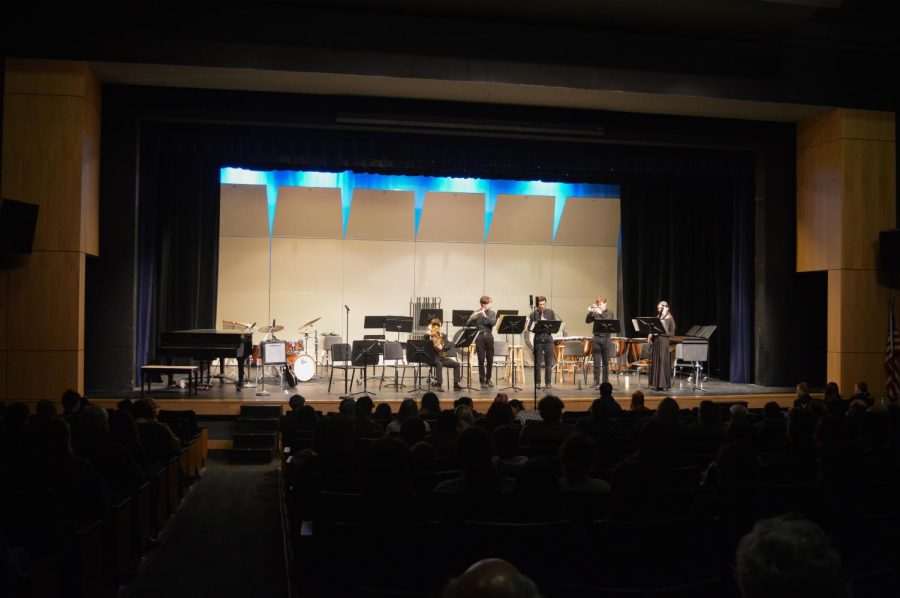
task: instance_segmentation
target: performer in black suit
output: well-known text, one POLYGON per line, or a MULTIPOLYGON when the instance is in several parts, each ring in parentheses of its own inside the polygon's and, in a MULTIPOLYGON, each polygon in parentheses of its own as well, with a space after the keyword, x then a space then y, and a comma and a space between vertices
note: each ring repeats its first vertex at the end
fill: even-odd
MULTIPOLYGON (((552 335, 548 333, 536 334, 533 342, 534 352, 534 371, 535 385, 539 390, 541 387, 540 364, 544 363, 546 385, 542 388, 552 389, 552 369, 555 364, 555 348, 552 335)), ((553 310, 546 307, 546 297, 537 295, 535 308, 528 318, 527 329, 532 330, 536 321, 545 320, 556 320, 557 318, 553 310)))
POLYGON ((651 345, 651 355, 650 386, 658 390, 665 390, 671 387, 671 376, 669 346, 669 337, 675 334, 675 321, 670 311, 668 303, 661 300, 657 307, 659 318, 666 334, 649 335, 648 340, 651 345))
MULTIPOLYGON (((601 368, 602 370, 602 382, 609 383, 609 350, 610 334, 595 334, 592 339, 592 353, 594 369, 594 383, 591 389, 599 389, 601 381, 601 368)), ((614 315, 607 307, 607 301, 605 297, 598 296, 595 303, 589 306, 585 322, 592 323, 598 320, 610 320, 614 319, 614 315)))
POLYGON ((468 320, 468 325, 474 325, 478 330, 475 342, 476 353, 478 362, 479 380, 482 389, 493 387, 492 374, 494 351, 494 341, 491 330, 497 321, 496 311, 490 309, 492 302, 492 298, 485 295, 480 298, 481 308, 473 312, 468 320))

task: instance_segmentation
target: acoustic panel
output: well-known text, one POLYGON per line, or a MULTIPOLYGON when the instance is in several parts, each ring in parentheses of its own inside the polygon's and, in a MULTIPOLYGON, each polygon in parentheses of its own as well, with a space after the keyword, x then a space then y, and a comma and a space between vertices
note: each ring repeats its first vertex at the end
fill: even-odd
POLYGON ((346 238, 362 240, 389 240, 412 241, 414 237, 414 225, 415 207, 414 194, 409 192, 358 189, 354 191, 348 222, 346 238))
POLYGON ((26 351, 10 351, 8 357, 7 399, 11 401, 36 400, 48 399, 57 404, 63 392, 71 388, 81 393, 84 393, 83 375, 84 351, 80 350, 28 350, 26 351), (39 385, 34 382, 40 380, 39 385))
POLYGON ((273 237, 319 238, 339 239, 343 237, 342 205, 340 190, 335 189, 300 187, 279 187, 273 230, 273 237))
POLYGON ((417 241, 464 242, 482 244, 484 236, 485 212, 485 200, 483 194, 454 193, 433 193, 426 193, 417 236, 417 241))
POLYGON ((550 244, 552 239, 555 205, 555 198, 543 196, 524 196, 498 195, 488 235, 488 243, 541 244, 550 244))
POLYGON ((321 293, 341 293, 343 289, 343 256, 344 246, 342 241, 337 239, 316 239, 272 238, 272 292, 321 293))
POLYGON ((268 214, 266 187, 259 185, 236 185, 226 184, 220 186, 220 237, 268 237, 269 233, 268 214))
POLYGON ((618 199, 609 199, 572 197, 567 199, 560 221, 555 240, 555 245, 596 246, 617 247, 619 239, 620 217, 620 203, 618 199))
POLYGON ((251 323, 255 321, 259 326, 264 325, 269 318, 269 243, 267 238, 257 237, 221 237, 220 242, 219 268, 216 323, 220 326, 223 319, 251 323))
POLYGON ((447 297, 449 293, 468 298, 466 303, 472 303, 474 297, 477 306, 477 298, 481 296, 484 288, 485 248, 484 244, 417 242, 415 246, 415 296, 438 296, 447 297))
POLYGON ((412 242, 346 240, 344 244, 344 290, 346 294, 387 295, 400 293, 409 298, 413 294, 414 247, 412 242))
POLYGON ((489 295, 523 296, 527 298, 528 294, 551 296, 552 284, 553 247, 549 245, 501 244, 486 244, 485 249, 485 293, 489 295))

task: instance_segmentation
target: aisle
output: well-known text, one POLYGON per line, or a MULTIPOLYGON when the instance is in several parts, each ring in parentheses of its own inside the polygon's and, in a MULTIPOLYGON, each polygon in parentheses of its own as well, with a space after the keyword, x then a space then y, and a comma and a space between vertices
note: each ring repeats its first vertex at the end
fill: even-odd
POLYGON ((195 483, 189 496, 185 499, 169 533, 128 594, 128 598, 168 598, 214 596, 251 596, 288 597, 288 589, 279 503, 277 461, 264 465, 231 465, 224 452, 210 452, 204 477, 195 483))

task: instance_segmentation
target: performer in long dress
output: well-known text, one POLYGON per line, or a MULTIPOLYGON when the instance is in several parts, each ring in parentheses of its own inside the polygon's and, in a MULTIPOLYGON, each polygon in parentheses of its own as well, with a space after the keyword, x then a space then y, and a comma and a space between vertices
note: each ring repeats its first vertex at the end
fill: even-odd
POLYGON ((675 334, 675 321, 670 311, 668 303, 664 301, 660 301, 657 308, 659 318, 665 333, 661 334, 652 334, 648 337, 648 341, 651 345, 651 364, 649 385, 656 390, 665 390, 671 387, 671 376, 669 346, 669 337, 675 334))
POLYGON ((492 387, 492 372, 494 353, 494 341, 491 330, 497 321, 496 311, 490 309, 492 302, 492 298, 485 295, 480 298, 480 309, 473 312, 468 320, 468 325, 473 325, 479 330, 475 342, 475 346, 478 363, 479 381, 482 389, 492 387))
MULTIPOLYGON (((546 385, 542 388, 552 389, 552 369, 555 364, 555 347, 551 333, 535 334, 533 342, 534 352, 534 376, 536 389, 541 389, 540 363, 544 363, 546 385)), ((535 309, 528 318, 527 329, 532 330, 536 321, 545 320, 557 320, 556 314, 552 310, 546 307, 546 297, 537 295, 535 309)))
MULTIPOLYGON (((605 383, 609 382, 609 352, 610 334, 594 334, 592 340, 592 350, 594 379, 594 383, 591 389, 599 389, 601 381, 601 369, 602 371, 602 382, 605 383)), ((606 298, 602 296, 598 296, 595 303, 589 306, 585 322, 592 323, 598 320, 610 320, 614 319, 614 314, 607 307, 607 302, 606 298)))

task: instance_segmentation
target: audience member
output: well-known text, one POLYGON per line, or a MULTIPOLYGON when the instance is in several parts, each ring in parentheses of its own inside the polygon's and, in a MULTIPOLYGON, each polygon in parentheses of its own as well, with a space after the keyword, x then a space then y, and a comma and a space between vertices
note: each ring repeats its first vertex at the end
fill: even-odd
POLYGON ((809 393, 808 383, 804 382, 799 382, 796 386, 796 398, 792 407, 809 408, 812 402, 812 398, 809 393))
POLYGON ((513 500, 509 501, 506 517, 513 521, 523 523, 558 521, 565 518, 564 512, 561 500, 561 493, 556 464, 545 459, 530 459, 521 469, 515 479, 513 500))
POLYGON ((123 411, 117 409, 109 414, 109 440, 122 446, 126 449, 139 467, 145 472, 151 471, 152 462, 143 447, 140 436, 140 432, 131 411, 123 411))
POLYGON ((455 456, 458 421, 455 410, 447 410, 441 412, 436 420, 434 432, 425 440, 430 444, 436 448, 441 458, 451 461, 455 461, 455 456))
POLYGON ((140 435, 141 443, 150 461, 155 462, 159 465, 163 465, 176 455, 181 446, 181 442, 167 425, 157 421, 156 404, 150 399, 144 398, 135 402, 133 412, 140 435))
POLYGON ((859 400, 863 402, 870 407, 874 405, 874 398, 869 394, 867 382, 861 381, 856 383, 853 396, 851 396, 850 401, 859 400))
POLYGON ((844 416, 849 408, 849 401, 845 400, 841 397, 837 383, 833 382, 830 382, 826 384, 824 395, 824 401, 829 413, 838 416, 844 416))
POLYGON ((428 472, 432 472, 436 471, 440 456, 436 448, 427 442, 423 441, 419 441, 412 445, 409 449, 413 473, 428 472))
POLYGON ((407 418, 402 422, 399 436, 406 444, 409 447, 424 440, 427 434, 427 428, 428 424, 418 416, 412 416, 407 418))
POLYGON ((705 438, 720 438, 724 437, 726 426, 721 420, 721 408, 717 404, 710 400, 702 400, 699 406, 697 416, 697 422, 685 426, 685 433, 690 436, 705 438))
POLYGON ((684 435, 684 428, 681 419, 679 406, 675 399, 671 397, 666 397, 661 400, 653 417, 663 425, 667 431, 670 438, 674 440, 684 435))
POLYGON ((650 411, 645 405, 645 397, 643 392, 639 390, 635 390, 631 396, 630 411, 637 411, 641 412, 650 411))
POLYGON ((638 520, 657 517, 660 511, 659 506, 652 502, 652 488, 661 484, 673 463, 672 445, 668 430, 664 423, 655 418, 651 418, 640 428, 637 453, 621 461, 614 469, 611 482, 612 490, 612 505, 610 518, 624 520, 638 520))
POLYGON ((590 415, 576 420, 576 429, 597 439, 604 439, 620 435, 622 431, 620 425, 615 421, 610 419, 610 415, 608 403, 601 398, 593 400, 590 409, 590 415))
POLYGON ((486 515, 492 512, 496 515, 502 505, 502 501, 496 500, 499 494, 512 491, 514 483, 512 479, 498 475, 493 466, 491 458, 491 441, 486 432, 478 427, 469 427, 459 434, 457 445, 457 460, 463 472, 462 477, 450 479, 439 483, 434 489, 435 493, 441 492, 465 495, 471 500, 457 504, 463 510, 457 514, 464 516, 475 514, 474 508, 483 509, 486 515))
POLYGON ((356 414, 356 401, 352 397, 346 396, 340 399, 338 416, 350 420, 354 419, 356 414))
POLYGON ((109 416, 105 408, 95 405, 91 405, 84 409, 80 418, 80 436, 78 444, 74 447, 75 454, 86 459, 92 464, 107 483, 114 498, 132 495, 144 478, 141 468, 131 455, 127 448, 109 440, 109 416))
POLYGON ((384 402, 377 405, 373 415, 373 419, 385 428, 386 428, 391 421, 393 414, 390 405, 384 402))
POLYGON ((492 440, 494 455, 491 459, 495 469, 499 475, 512 478, 516 478, 528 461, 528 457, 519 454, 519 430, 511 425, 504 425, 496 428, 493 433, 492 440))
POLYGON ((573 426, 563 423, 560 418, 565 405, 556 395, 546 395, 538 402, 538 410, 541 416, 541 421, 533 421, 524 426, 521 432, 521 442, 523 446, 547 448, 556 448, 575 430, 573 426))
POLYGON ((613 397, 613 388, 611 383, 607 382, 602 382, 599 387, 599 399, 606 407, 606 412, 612 416, 623 411, 620 405, 613 397))
POLYGON ((778 403, 774 401, 769 401, 764 405, 763 412, 763 420, 755 424, 754 429, 756 439, 761 441, 782 442, 786 440, 786 431, 787 421, 784 413, 778 403))
POLYGON ((514 425, 514 416, 512 408, 508 403, 494 401, 489 408, 485 417, 478 420, 480 422, 484 422, 486 430, 490 435, 498 426, 510 425, 514 425))
POLYGON ((363 395, 356 401, 355 408, 355 417, 353 420, 354 429, 357 436, 363 438, 377 438, 384 435, 384 428, 372 418, 374 408, 374 404, 371 398, 367 395, 363 395))
POLYGON ((845 598, 850 596, 846 577, 843 570, 841 559, 825 533, 811 521, 788 514, 757 522, 752 531, 740 541, 737 551, 735 574, 737 583, 743 598, 845 598))
POLYGON ((407 397, 403 399, 398 410, 398 419, 391 421, 385 429, 385 434, 395 436, 399 435, 402 422, 409 417, 418 417, 418 406, 414 398, 407 397))
POLYGON ((567 492, 587 492, 610 493, 610 487, 606 481, 587 476, 597 461, 599 453, 596 442, 588 435, 580 432, 576 432, 569 436, 563 443, 560 449, 560 457, 563 477, 559 480, 560 489, 567 492))
POLYGON ((509 400, 509 404, 513 411, 514 415, 514 421, 518 426, 523 427, 528 423, 534 421, 541 421, 541 415, 536 411, 527 409, 523 403, 523 402, 517 399, 509 400))
POLYGON ((63 412, 62 417, 68 421, 69 421, 76 417, 81 407, 81 395, 76 391, 72 389, 68 389, 63 394, 61 400, 63 408, 63 412))
POLYGON ((455 407, 455 411, 457 419, 457 430, 461 432, 474 424, 474 415, 470 406, 462 404, 455 407))
POLYGON ((475 563, 464 572, 460 577, 451 579, 443 591, 442 598, 540 598, 541 594, 533 581, 519 572, 513 565, 506 561, 498 559, 485 559, 475 563))
POLYGON ((429 391, 423 394, 421 398, 421 405, 419 411, 419 416, 425 420, 436 420, 440 413, 441 412, 440 401, 436 393, 429 391))

